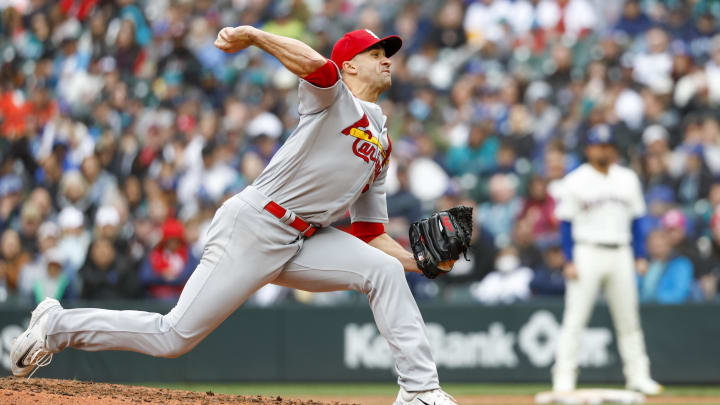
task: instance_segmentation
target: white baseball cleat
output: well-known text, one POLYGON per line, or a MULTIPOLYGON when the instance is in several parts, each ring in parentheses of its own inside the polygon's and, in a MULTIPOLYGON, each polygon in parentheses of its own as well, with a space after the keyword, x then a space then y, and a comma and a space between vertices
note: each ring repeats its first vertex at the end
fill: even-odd
POLYGON ((54 310, 60 310, 62 308, 58 301, 50 298, 46 298, 33 310, 29 324, 28 329, 18 336, 13 342, 10 353, 11 372, 18 377, 23 377, 38 367, 42 367, 48 365, 52 359, 52 354, 47 350, 45 342, 46 334, 46 326, 49 313, 54 310))
POLYGON ((639 392, 646 395, 658 395, 662 393, 664 389, 663 386, 650 378, 646 378, 638 381, 628 382, 626 389, 634 391, 639 392))
POLYGON ((575 378, 569 377, 554 377, 553 380, 553 392, 559 393, 560 392, 570 392, 575 391, 576 387, 575 378))
POLYGON ((28 329, 32 328, 37 322, 40 318, 51 310, 56 309, 62 309, 62 307, 58 300, 48 297, 47 297, 38 304, 36 308, 32 311, 31 316, 30 323, 29 321, 28 329))
POLYGON ((400 389, 398 395, 393 405, 457 405, 456 400, 451 396, 439 388, 432 390, 417 392, 408 392, 401 388, 400 389))

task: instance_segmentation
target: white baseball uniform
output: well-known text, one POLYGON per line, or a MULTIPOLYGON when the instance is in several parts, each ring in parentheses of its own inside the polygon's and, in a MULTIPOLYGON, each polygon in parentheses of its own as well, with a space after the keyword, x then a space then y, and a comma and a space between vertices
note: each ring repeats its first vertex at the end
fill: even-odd
POLYGON ((367 294, 379 330, 387 340, 395 358, 399 384, 407 391, 420 391, 439 388, 438 379, 421 315, 406 282, 403 267, 399 261, 353 236, 327 225, 350 209, 353 221, 387 222, 384 183, 391 146, 385 126, 386 119, 378 105, 355 98, 342 80, 325 89, 302 80, 299 87, 299 125, 254 183, 224 203, 216 213, 208 231, 207 243, 200 263, 187 283, 176 306, 166 315, 135 311, 114 311, 98 309, 71 309, 51 313, 47 328, 47 344, 50 351, 57 352, 67 347, 91 351, 104 350, 128 350, 160 357, 176 357, 192 349, 261 286, 270 283, 316 292, 353 289, 367 294), (305 240, 299 231, 290 226, 296 216, 322 228, 305 240), (289 211, 282 221, 263 208, 272 200, 289 211))
POLYGON ((582 335, 591 315, 599 290, 603 288, 615 326, 619 349, 624 365, 624 373, 627 381, 638 381, 649 378, 649 361, 646 353, 639 315, 636 280, 633 259, 631 225, 633 219, 645 214, 645 206, 641 186, 636 174, 632 170, 612 164, 606 176, 586 163, 570 173, 563 180, 556 209, 557 218, 571 223, 574 244, 573 259, 578 275, 577 279, 567 281, 562 329, 558 343, 556 361, 553 370, 553 386, 557 391, 574 390, 577 377, 578 353, 582 335))

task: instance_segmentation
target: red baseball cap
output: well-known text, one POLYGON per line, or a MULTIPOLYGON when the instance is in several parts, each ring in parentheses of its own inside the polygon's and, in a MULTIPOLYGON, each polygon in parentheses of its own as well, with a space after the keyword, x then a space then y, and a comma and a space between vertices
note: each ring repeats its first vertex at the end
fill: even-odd
POLYGON ((331 56, 332 61, 337 65, 339 69, 342 69, 342 63, 351 59, 358 54, 379 43, 385 50, 386 57, 390 57, 396 53, 402 46, 402 39, 398 36, 394 35, 388 36, 384 38, 380 38, 369 29, 361 29, 346 33, 341 39, 337 41, 333 48, 331 56))

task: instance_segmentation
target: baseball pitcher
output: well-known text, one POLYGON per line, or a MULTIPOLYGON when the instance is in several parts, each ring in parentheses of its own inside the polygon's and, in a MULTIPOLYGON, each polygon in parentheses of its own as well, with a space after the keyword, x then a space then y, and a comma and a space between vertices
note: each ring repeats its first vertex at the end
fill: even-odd
POLYGON ((628 388, 651 395, 660 393, 662 387, 650 378, 649 367, 639 315, 635 269, 642 274, 648 267, 638 219, 645 214, 645 205, 639 180, 633 171, 613 163, 616 152, 613 145, 613 137, 607 125, 593 127, 588 134, 585 150, 587 162, 568 174, 563 180, 556 215, 561 221, 561 239, 567 262, 564 272, 567 282, 562 329, 558 343, 556 361, 553 370, 553 391, 574 391, 577 379, 578 355, 582 335, 591 315, 599 290, 603 289, 613 319, 628 388))
POLYGON ((199 264, 188 281, 175 307, 166 315, 136 311, 114 311, 98 309, 63 309, 57 301, 46 298, 32 313, 29 328, 15 340, 11 352, 12 372, 22 377, 38 366, 48 365, 52 355, 68 347, 89 351, 128 350, 159 357, 177 357, 192 349, 261 286, 271 283, 314 292, 354 289, 367 295, 378 329, 388 342, 394 356, 400 389, 395 404, 453 405, 454 399, 442 391, 420 313, 405 279, 404 271, 417 271, 432 277, 450 270, 455 259, 466 250, 471 230, 467 210, 445 211, 412 225, 413 253, 407 251, 384 232, 383 224, 388 221, 384 184, 392 148, 385 125, 386 117, 375 101, 391 84, 391 57, 403 44, 398 36, 380 38, 367 29, 349 32, 335 44, 330 61, 300 41, 267 33, 249 26, 221 29, 214 45, 224 51, 233 53, 253 45, 273 55, 289 70, 299 77, 299 125, 253 184, 224 203, 215 214, 208 231, 208 240, 199 264), (350 209, 352 220, 352 235, 327 226, 350 209))

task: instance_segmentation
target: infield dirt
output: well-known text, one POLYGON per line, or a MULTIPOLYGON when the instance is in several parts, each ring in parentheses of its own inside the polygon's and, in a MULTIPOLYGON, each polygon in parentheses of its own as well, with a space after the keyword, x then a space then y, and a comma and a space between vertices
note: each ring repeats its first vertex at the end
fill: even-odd
POLYGON ((223 405, 227 404, 240 405, 248 404, 255 405, 265 404, 278 405, 341 405, 337 402, 322 402, 304 399, 290 399, 279 397, 248 396, 217 394, 210 391, 204 393, 176 390, 68 380, 44 379, 22 379, 10 377, 0 379, 0 404, 15 405, 32 405, 45 404, 60 405, 101 404, 106 405, 147 404, 187 405, 192 404, 223 405))

